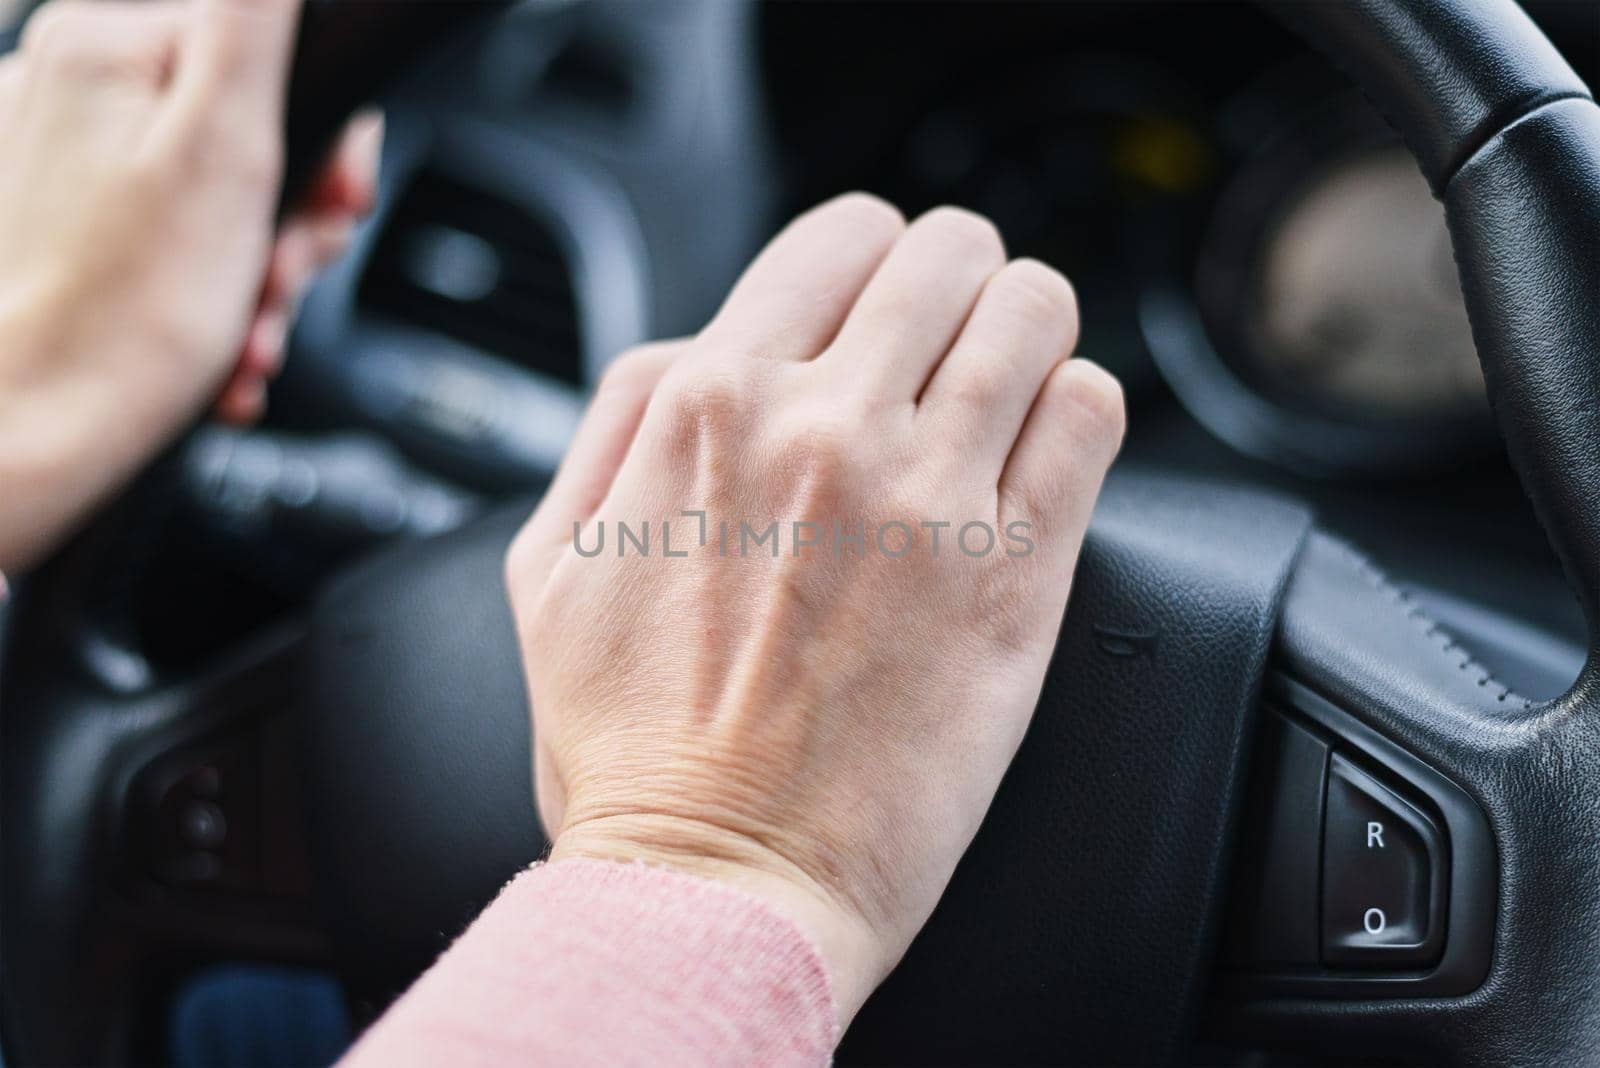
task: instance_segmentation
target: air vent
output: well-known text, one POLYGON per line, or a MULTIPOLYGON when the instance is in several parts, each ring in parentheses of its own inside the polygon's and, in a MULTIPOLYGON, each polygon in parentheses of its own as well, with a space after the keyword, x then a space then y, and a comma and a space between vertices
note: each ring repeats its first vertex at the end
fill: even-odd
POLYGON ((576 304, 570 268, 553 232, 539 219, 505 201, 438 174, 424 170, 401 199, 378 246, 360 292, 362 307, 396 320, 436 332, 559 380, 582 386, 584 378, 576 304))

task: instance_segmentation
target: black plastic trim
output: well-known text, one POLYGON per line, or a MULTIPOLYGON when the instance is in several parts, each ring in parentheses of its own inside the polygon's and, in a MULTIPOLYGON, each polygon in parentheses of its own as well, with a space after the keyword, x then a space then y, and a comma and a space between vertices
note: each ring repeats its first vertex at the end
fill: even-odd
MULTIPOLYGON (((1390 943, 1353 948, 1330 943, 1327 927, 1328 867, 1325 858, 1322 867, 1322 960, 1336 966, 1343 964, 1362 969, 1396 967, 1386 962, 1386 957, 1424 967, 1436 964, 1445 934, 1446 924, 1445 904, 1449 883, 1449 854, 1448 837, 1432 814, 1417 805, 1402 792, 1372 775, 1337 747, 1332 751, 1324 789, 1331 790, 1336 777, 1342 777, 1407 823, 1425 847, 1428 870, 1428 915, 1422 939, 1410 944, 1390 943)), ((1323 857, 1327 856, 1327 822, 1330 818, 1332 800, 1325 800, 1323 831, 1323 857)))
POLYGON ((1426 802, 1447 832, 1444 866, 1448 902, 1443 952, 1433 968, 1389 971, 1324 968, 1288 973, 1223 972, 1219 979, 1219 991, 1230 999, 1259 996, 1386 998, 1463 995, 1478 988, 1487 976, 1492 958, 1498 875, 1497 854, 1489 824, 1480 806, 1455 783, 1303 684, 1277 671, 1267 675, 1263 700, 1322 735, 1380 782, 1391 783, 1402 795, 1426 802))

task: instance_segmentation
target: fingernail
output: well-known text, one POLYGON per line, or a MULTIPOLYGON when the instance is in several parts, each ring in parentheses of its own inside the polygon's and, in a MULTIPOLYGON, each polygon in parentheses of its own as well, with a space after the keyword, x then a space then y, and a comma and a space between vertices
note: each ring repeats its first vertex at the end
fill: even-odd
POLYGON ((258 377, 250 376, 241 378, 232 383, 218 403, 218 415, 226 421, 238 425, 247 425, 256 421, 264 411, 266 403, 266 386, 264 381, 258 377))
POLYGON ((253 326, 246 347, 245 362, 247 367, 266 379, 275 376, 281 368, 290 324, 290 307, 286 302, 264 309, 253 326))
POLYGON ((350 132, 352 158, 351 179, 351 209, 360 215, 368 214, 374 206, 386 126, 384 114, 380 109, 367 109, 358 113, 352 121, 350 132))

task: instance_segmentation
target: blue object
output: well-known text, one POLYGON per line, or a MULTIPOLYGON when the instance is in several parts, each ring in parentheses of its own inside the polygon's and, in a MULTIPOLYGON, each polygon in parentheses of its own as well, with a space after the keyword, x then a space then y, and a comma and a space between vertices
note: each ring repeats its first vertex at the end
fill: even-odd
POLYGON ((198 971, 179 988, 171 1004, 167 1055, 174 1068, 282 1068, 330 1065, 344 1052, 351 1040, 351 1027, 341 987, 331 975, 307 969, 252 965, 224 965, 198 971))

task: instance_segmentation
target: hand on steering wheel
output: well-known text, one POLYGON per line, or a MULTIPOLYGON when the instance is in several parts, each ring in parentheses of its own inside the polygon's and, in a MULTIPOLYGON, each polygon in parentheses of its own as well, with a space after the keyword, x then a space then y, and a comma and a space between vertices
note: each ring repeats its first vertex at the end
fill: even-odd
POLYGON ((0 372, 0 483, 8 497, 8 521, 0 530, 0 570, 34 563, 210 402, 222 418, 244 422, 261 414, 266 383, 278 369, 294 303, 315 270, 342 250, 353 222, 373 200, 381 119, 357 120, 306 200, 275 230, 286 78, 300 10, 299 0, 162 0, 154 3, 58 1, 41 10, 26 27, 19 52, 0 61, 0 141, 8 146, 0 177, 0 372))
POLYGON ((887 204, 859 194, 832 201, 790 225, 752 265, 714 320, 696 339, 640 349, 615 365, 551 490, 510 551, 509 578, 536 718, 536 785, 555 860, 581 856, 645 860, 730 882, 778 904, 812 934, 828 963, 843 1024, 892 968, 929 915, 977 828, 1036 706, 1088 518, 1124 430, 1123 398, 1114 378, 1086 360, 1069 360, 1078 329, 1074 292, 1058 273, 1032 260, 1008 263, 994 227, 966 211, 937 209, 907 227, 887 204), (648 552, 625 539, 648 526, 648 552))

